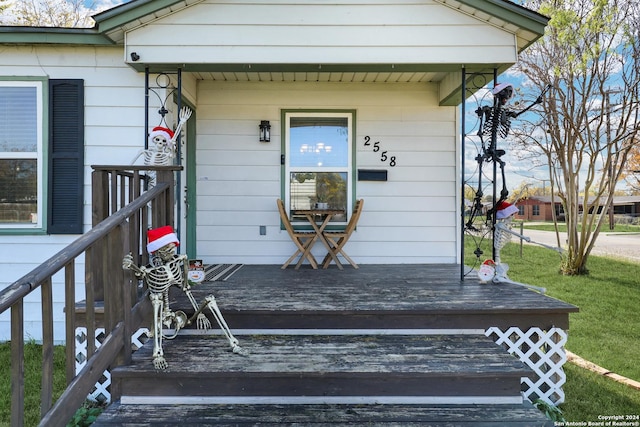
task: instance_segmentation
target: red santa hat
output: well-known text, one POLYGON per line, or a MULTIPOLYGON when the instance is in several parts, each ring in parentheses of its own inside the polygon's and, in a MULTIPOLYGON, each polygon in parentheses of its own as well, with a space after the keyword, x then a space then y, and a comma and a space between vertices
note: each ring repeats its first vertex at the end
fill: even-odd
POLYGON ((514 205, 512 205, 506 202, 502 201, 497 205, 496 210, 497 210, 496 217, 498 219, 504 219, 509 217, 513 215, 518 212, 518 208, 514 205))
POLYGON ((152 139, 156 136, 161 136, 165 138, 168 141, 172 139, 174 135, 174 133, 171 129, 164 127, 158 126, 153 128, 150 134, 150 138, 152 139))
POLYGON ((173 243, 177 246, 179 245, 179 241, 172 227, 168 225, 154 229, 148 230, 148 242, 147 249, 150 254, 155 252, 159 249, 168 244, 173 243))

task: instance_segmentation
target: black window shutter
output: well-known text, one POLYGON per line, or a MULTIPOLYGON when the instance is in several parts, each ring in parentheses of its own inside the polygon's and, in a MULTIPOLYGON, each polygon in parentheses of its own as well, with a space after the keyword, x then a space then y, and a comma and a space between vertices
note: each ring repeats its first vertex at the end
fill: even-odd
POLYGON ((49 83, 49 136, 48 159, 48 219, 47 230, 49 234, 83 234, 84 163, 84 81, 77 79, 64 80, 52 79, 49 83))

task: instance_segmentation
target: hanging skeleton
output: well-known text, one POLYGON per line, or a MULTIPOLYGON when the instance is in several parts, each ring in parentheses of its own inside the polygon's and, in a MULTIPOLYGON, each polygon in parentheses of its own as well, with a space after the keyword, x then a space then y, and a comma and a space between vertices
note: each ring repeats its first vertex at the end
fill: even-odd
MULTIPOLYGON (((179 122, 175 131, 165 127, 159 126, 154 127, 149 135, 149 148, 141 150, 132 161, 131 164, 134 164, 141 155, 146 166, 168 166, 172 165, 176 150, 176 142, 184 126, 193 112, 187 107, 183 107, 180 112, 179 117, 179 122)), ((149 175, 150 182, 149 187, 155 186, 155 173, 150 170, 149 175)))
MULTIPOLYGON (((478 185, 474 199, 471 214, 465 225, 467 229, 475 231, 474 222, 483 210, 482 199, 484 195, 482 188, 483 164, 494 163, 494 173, 499 166, 502 182, 502 187, 500 191, 499 198, 495 200, 498 195, 494 193, 494 204, 487 212, 487 222, 493 226, 496 220, 495 216, 498 205, 506 200, 509 194, 506 183, 505 170, 505 163, 501 158, 506 154, 506 150, 498 149, 497 144, 498 136, 503 138, 507 137, 511 126, 511 120, 518 117, 528 111, 534 106, 541 103, 545 94, 552 86, 547 86, 540 96, 529 106, 521 111, 515 112, 506 107, 507 102, 513 97, 514 91, 513 86, 507 82, 495 86, 492 91, 494 102, 492 107, 486 106, 480 107, 475 111, 480 121, 477 135, 481 144, 481 151, 475 158, 478 164, 479 174, 478 185), (484 137, 489 135, 490 139, 487 146, 484 137)), ((493 177, 495 184, 496 176, 493 177)))
POLYGON ((133 258, 131 254, 126 255, 123 260, 123 269, 133 271, 136 277, 145 281, 149 290, 149 296, 153 309, 153 325, 152 334, 154 339, 153 362, 156 369, 165 369, 169 366, 163 354, 162 343, 163 338, 172 339, 176 337, 181 329, 196 322, 197 328, 206 330, 211 328, 211 323, 202 310, 208 308, 226 337, 234 353, 245 355, 248 353, 239 344, 238 340, 234 337, 219 309, 214 296, 209 294, 199 306, 192 293, 187 279, 188 275, 187 256, 177 254, 176 248, 179 242, 171 226, 165 226, 148 231, 149 242, 147 248, 151 256, 151 261, 149 265, 139 267, 133 263, 133 258), (173 311, 169 306, 169 290, 171 286, 177 286, 185 293, 195 311, 189 319, 183 310, 173 311))
MULTIPOLYGON (((500 257, 500 251, 513 235, 528 242, 532 240, 513 231, 511 222, 514 214, 518 211, 516 207, 506 202, 509 193, 506 186, 505 169, 505 163, 501 158, 506 154, 505 150, 496 148, 498 136, 505 138, 509 132, 512 118, 516 118, 541 102, 543 96, 550 87, 549 85, 538 98, 527 108, 516 113, 505 107, 506 103, 513 95, 513 88, 511 84, 504 83, 496 86, 492 91, 494 98, 494 107, 484 106, 475 110, 480 120, 478 134, 481 144, 481 152, 476 156, 479 172, 479 180, 470 215, 464 227, 472 231, 478 231, 474 225, 475 220, 483 210, 482 199, 484 195, 482 189, 482 169, 484 163, 493 163, 494 201, 493 206, 486 212, 486 221, 493 233, 493 257, 483 263, 478 271, 478 276, 481 282, 510 283, 528 287, 544 293, 545 289, 512 281, 507 277, 508 265, 501 262, 500 257), (500 168, 502 187, 497 201, 496 178, 498 166, 500 168), (490 140, 487 146, 484 137, 490 134, 490 140)), ((560 248, 551 247, 536 242, 532 242, 560 252, 560 248)), ((475 253, 479 257, 483 252, 478 248, 475 253)))

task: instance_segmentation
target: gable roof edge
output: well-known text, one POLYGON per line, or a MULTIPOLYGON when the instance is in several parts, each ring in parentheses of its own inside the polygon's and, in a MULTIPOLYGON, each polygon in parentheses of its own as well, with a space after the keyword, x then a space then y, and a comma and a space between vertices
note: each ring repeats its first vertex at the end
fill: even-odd
POLYGON ((120 5, 92 16, 100 32, 105 33, 122 26, 128 23, 167 8, 171 8, 177 4, 183 4, 176 9, 180 9, 202 1, 203 0, 136 0, 120 5))
MULTIPOLYGON (((508 0, 485 0, 481 1, 473 0, 454 0, 454 2, 460 3, 506 21, 519 27, 532 32, 540 36, 544 36, 545 28, 549 23, 550 18, 539 13, 508 0)), ((449 0, 438 0, 445 4, 449 3, 449 0)))

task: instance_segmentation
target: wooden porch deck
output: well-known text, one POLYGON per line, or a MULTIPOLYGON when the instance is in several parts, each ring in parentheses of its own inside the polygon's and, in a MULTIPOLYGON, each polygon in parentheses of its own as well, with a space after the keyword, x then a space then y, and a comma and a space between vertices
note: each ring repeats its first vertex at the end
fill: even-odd
MULTIPOLYGON (((306 329, 486 329, 490 327, 519 327, 524 330, 532 327, 569 329, 569 313, 578 311, 577 307, 538 293, 521 286, 509 284, 481 284, 473 273, 460 282, 460 265, 427 265, 406 264, 402 265, 363 265, 358 269, 347 268, 341 271, 336 268, 315 270, 308 268, 282 270, 276 265, 240 265, 210 266, 209 277, 219 270, 221 277, 193 287, 193 291, 198 300, 209 294, 214 295, 231 329, 276 329, 283 328, 306 329)), ((175 292, 175 307, 188 307, 187 300, 175 292)))
MULTIPOLYGON (((192 330, 183 331, 176 339, 164 343, 169 370, 155 371, 151 362, 151 341, 134 354, 132 365, 117 368, 111 373, 113 403, 94 425, 193 425, 228 426, 251 425, 366 425, 370 426, 441 425, 552 426, 542 413, 523 400, 520 379, 533 377, 533 371, 483 334, 489 327, 552 328, 568 329, 569 314, 578 308, 517 285, 481 285, 474 275, 460 282, 458 265, 362 265, 360 269, 297 270, 271 265, 221 265, 207 267, 211 279, 193 287, 197 301, 213 293, 232 331, 250 353, 246 358, 229 352, 225 338, 192 330)), ((171 309, 189 311, 189 302, 178 292, 172 293, 171 309)))

